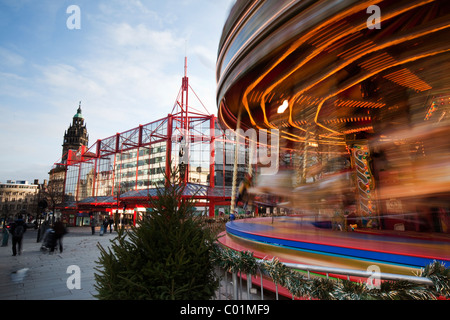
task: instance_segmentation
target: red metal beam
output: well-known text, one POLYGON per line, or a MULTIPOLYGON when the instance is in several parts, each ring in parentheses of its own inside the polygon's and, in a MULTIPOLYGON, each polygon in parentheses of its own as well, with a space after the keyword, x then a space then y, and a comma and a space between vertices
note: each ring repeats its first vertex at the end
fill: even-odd
POLYGON ((214 189, 215 181, 214 182, 215 175, 214 173, 215 169, 215 119, 214 115, 211 115, 210 118, 210 146, 210 178, 209 176, 210 183, 210 187, 214 189))
POLYGON ((167 130, 166 151, 166 164, 165 168, 166 184, 170 184, 170 181, 167 180, 170 179, 171 175, 171 161, 172 137, 173 115, 169 114, 167 118, 168 118, 167 130))

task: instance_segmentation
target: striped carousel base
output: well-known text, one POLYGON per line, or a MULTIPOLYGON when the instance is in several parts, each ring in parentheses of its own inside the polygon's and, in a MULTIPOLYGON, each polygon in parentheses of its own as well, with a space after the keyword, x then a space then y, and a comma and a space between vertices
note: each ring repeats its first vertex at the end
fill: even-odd
POLYGON ((378 230, 358 230, 354 232, 335 231, 321 227, 301 217, 285 217, 243 219, 227 222, 226 231, 219 240, 223 246, 239 251, 251 251, 257 259, 269 259, 275 257, 284 262, 352 269, 365 270, 372 265, 376 265, 382 273, 391 273, 409 275, 414 275, 420 269, 436 260, 441 262, 450 268, 450 234, 432 234, 397 232, 378 230))

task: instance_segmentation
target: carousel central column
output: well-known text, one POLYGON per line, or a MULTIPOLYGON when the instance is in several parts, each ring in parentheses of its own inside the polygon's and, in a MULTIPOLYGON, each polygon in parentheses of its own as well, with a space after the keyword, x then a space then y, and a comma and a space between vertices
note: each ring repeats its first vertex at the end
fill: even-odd
POLYGON ((350 146, 352 157, 352 167, 355 172, 355 178, 357 209, 357 213, 361 218, 363 227, 379 227, 379 220, 376 202, 376 192, 375 181, 371 167, 371 156, 368 142, 364 140, 361 140, 354 143, 350 146))

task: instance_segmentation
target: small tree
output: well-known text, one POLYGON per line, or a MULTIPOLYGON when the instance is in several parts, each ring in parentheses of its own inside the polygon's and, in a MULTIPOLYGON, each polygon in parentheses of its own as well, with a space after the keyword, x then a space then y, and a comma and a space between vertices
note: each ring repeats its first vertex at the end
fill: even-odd
MULTIPOLYGON (((210 258, 216 238, 208 229, 203 226, 203 220, 195 216, 192 200, 182 197, 184 186, 180 184, 174 184, 158 189, 156 198, 150 198, 151 209, 138 226, 133 227, 128 231, 120 230, 116 239, 111 241, 111 247, 107 250, 98 244, 101 254, 98 262, 103 268, 96 268, 99 274, 95 273, 97 294, 98 299, 157 299, 196 300, 210 299, 218 287, 218 280, 214 271, 214 266, 210 258)), ((173 174, 171 180, 177 175, 173 174)))

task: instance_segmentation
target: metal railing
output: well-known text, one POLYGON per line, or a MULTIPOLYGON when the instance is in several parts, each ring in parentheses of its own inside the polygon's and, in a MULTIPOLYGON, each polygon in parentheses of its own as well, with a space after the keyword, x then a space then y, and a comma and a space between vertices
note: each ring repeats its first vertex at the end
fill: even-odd
MULTIPOLYGON (((243 277, 236 272, 231 273, 222 269, 218 272, 223 274, 221 285, 216 295, 216 299, 223 300, 238 300, 240 299, 255 300, 279 299, 278 289, 278 285, 275 283, 275 293, 266 289, 264 293, 263 274, 260 270, 260 294, 257 293, 257 288, 252 288, 253 284, 251 280, 246 282, 246 291, 242 287, 243 277), (231 279, 228 279, 229 275, 231 279)), ((324 274, 328 279, 330 274, 334 276, 337 275, 346 276, 349 281, 351 276, 364 278, 368 279, 375 276, 380 280, 398 281, 402 280, 418 284, 427 285, 431 286, 433 283, 429 278, 417 276, 412 276, 389 273, 376 272, 371 271, 319 266, 291 263, 283 263, 286 267, 297 270, 306 272, 308 280, 312 277, 311 273, 320 274, 324 274)), ((251 279, 251 275, 246 275, 246 279, 251 279)), ((264 281, 271 281, 267 279, 264 281)))
MULTIPOLYGON (((304 271, 310 272, 325 273, 328 278, 328 274, 346 275, 348 281, 350 276, 354 276, 368 278, 374 276, 374 272, 369 271, 365 270, 360 270, 340 268, 331 267, 315 266, 301 264, 289 263, 284 263, 287 267, 304 271)), ((429 279, 425 277, 402 275, 401 274, 383 273, 380 272, 375 275, 381 280, 386 280, 397 281, 402 280, 415 283, 429 285, 433 285, 433 282, 429 279)))

